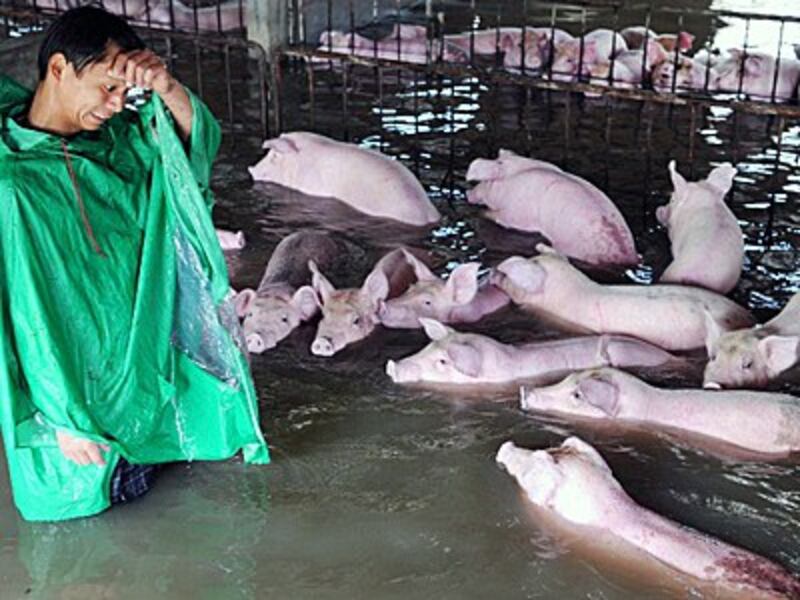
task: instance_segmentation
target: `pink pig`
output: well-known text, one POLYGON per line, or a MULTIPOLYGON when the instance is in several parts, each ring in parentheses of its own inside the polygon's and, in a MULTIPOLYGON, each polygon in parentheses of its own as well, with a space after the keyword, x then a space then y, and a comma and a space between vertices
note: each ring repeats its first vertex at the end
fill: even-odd
POLYGON ((713 391, 698 389, 658 389, 630 374, 611 368, 601 368, 573 374, 557 384, 539 388, 524 388, 521 392, 521 405, 524 410, 576 416, 580 418, 619 422, 656 431, 663 430, 691 438, 698 436, 768 457, 781 458, 800 451, 800 405, 792 395, 766 392, 742 391, 713 391))
POLYGON ((627 50, 627 45, 624 39, 620 34, 608 29, 598 29, 585 34, 582 38, 561 40, 555 47, 551 68, 552 80, 570 82, 575 80, 580 76, 587 75, 591 66, 598 62, 606 62, 613 56, 622 51, 627 50))
POLYGON ((540 231, 560 253, 593 264, 607 264, 626 265, 636 264, 639 260, 632 234, 619 210, 604 193, 586 180, 563 171, 555 165, 541 161, 526 159, 506 150, 501 150, 497 160, 477 159, 471 163, 467 173, 467 179, 481 182, 467 194, 468 202, 484 204, 490 207, 485 216, 503 226, 528 231, 540 231))
MULTIPOLYGON (((612 538, 636 554, 665 566, 672 572, 686 573, 696 581, 712 583, 716 592, 712 597, 725 597, 785 599, 800 599, 800 582, 781 566, 753 553, 726 543, 661 516, 637 504, 624 490, 601 455, 590 445, 576 437, 569 437, 557 448, 534 451, 522 449, 509 440, 500 447, 495 460, 516 480, 529 501, 539 509, 535 514, 571 524, 587 541, 612 538)), ((612 554, 620 548, 619 543, 604 543, 602 547, 612 554)), ((696 595, 686 590, 682 597, 696 595)))
POLYGON ((406 250, 406 257, 414 272, 417 280, 401 295, 380 303, 379 314, 382 325, 391 328, 420 328, 420 317, 433 318, 446 323, 471 323, 508 305, 510 300, 504 292, 486 281, 478 282, 479 263, 466 263, 455 268, 446 281, 439 278, 421 261, 406 250))
POLYGON ((612 333, 631 336, 657 345, 668 350, 688 350, 705 346, 707 330, 706 312, 725 332, 752 325, 754 319, 746 310, 720 294, 699 288, 680 285, 602 285, 593 281, 574 267, 564 258, 542 243, 536 247, 542 254, 533 258, 511 257, 497 266, 491 280, 507 293, 516 304, 556 319, 570 326, 594 333, 612 333))
POLYGON ((728 332, 720 331, 713 323, 709 323, 709 333, 706 344, 710 360, 705 369, 704 376, 705 387, 763 387, 782 373, 800 362, 800 293, 794 295, 780 313, 765 323, 751 328, 728 332))
POLYGON ((334 197, 369 215, 384 217, 415 225, 425 225, 439 221, 440 214, 430 201, 423 187, 409 169, 400 162, 373 150, 362 148, 354 144, 340 142, 310 132, 293 132, 265 142, 264 147, 270 151, 259 163, 249 169, 254 180, 273 182, 315 196, 334 197))
POLYGON ((419 382, 465 384, 499 383, 534 377, 546 377, 575 370, 606 365, 625 366, 657 366, 669 362, 673 357, 663 350, 645 342, 622 336, 587 336, 538 342, 515 346, 501 343, 483 335, 458 332, 436 320, 421 318, 421 323, 431 343, 419 352, 396 362, 391 360, 387 362, 386 372, 396 384, 419 382))
POLYGON ((244 248, 246 243, 245 237, 243 231, 237 231, 235 232, 217 228, 215 230, 218 240, 223 251, 234 250, 238 250, 244 248))
POLYGON ((731 187, 736 171, 729 162, 714 168, 705 180, 697 182, 688 182, 677 172, 674 159, 669 165, 674 191, 668 205, 659 207, 656 212, 657 220, 668 229, 673 259, 660 278, 662 283, 679 283, 699 286, 725 294, 735 287, 739 279, 744 263, 744 246, 743 235, 735 216, 725 203, 724 198, 731 187))

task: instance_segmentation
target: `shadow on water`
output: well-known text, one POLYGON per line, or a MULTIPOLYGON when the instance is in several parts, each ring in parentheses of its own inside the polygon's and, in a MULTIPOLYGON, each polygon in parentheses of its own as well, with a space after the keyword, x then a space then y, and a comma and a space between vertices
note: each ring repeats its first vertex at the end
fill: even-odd
MULTIPOLYGON (((9 497, 0 510, 0 598, 523 598, 674 598, 676 581, 608 570, 530 519, 514 482, 495 465, 494 453, 506 438, 533 448, 559 444, 566 435, 577 434, 598 447, 625 489, 641 504, 664 515, 774 559, 800 573, 799 467, 788 461, 772 464, 722 458, 670 437, 595 427, 521 413, 514 387, 481 392, 394 386, 384 372, 385 361, 413 353, 428 342, 421 331, 378 330, 372 337, 328 360, 309 354, 314 327, 306 325, 271 352, 251 358, 261 402, 263 427, 272 448, 273 464, 259 469, 236 462, 170 466, 148 498, 90 520, 54 525, 27 525, 15 517, 9 497)), ((440 275, 472 259, 491 266, 510 253, 531 253, 538 238, 489 224, 465 199, 468 162, 505 148, 550 161, 595 183, 619 205, 633 230, 643 261, 637 268, 607 277, 648 283, 666 266, 669 244, 653 213, 672 192, 666 166, 673 157, 687 177, 704 177, 713 165, 730 159, 740 171, 728 200, 746 234, 746 270, 732 297, 767 319, 800 287, 796 258, 800 239, 797 123, 735 113, 728 109, 695 109, 581 97, 460 78, 364 67, 308 69, 292 63, 284 71, 284 129, 308 129, 377 149, 401 160, 416 174, 445 218, 434 228, 405 227, 357 214, 336 202, 250 181, 245 168, 260 159, 260 136, 242 127, 228 128, 213 183, 218 200, 216 224, 246 231, 248 248, 228 258, 234 287, 256 286, 272 249, 286 233, 311 226, 342 237, 352 249, 352 263, 331 277, 337 285, 358 285, 378 256, 401 242, 428 251, 440 275)), ((470 328, 511 343, 554 336, 557 331, 510 309, 470 328)), ((651 380, 673 386, 697 384, 696 371, 650 373, 651 380)), ((243 92, 238 122, 257 112, 243 92)), ((220 74, 210 67, 204 74, 207 93, 220 74)), ((1 476, 2 493, 8 498, 6 478, 1 476)))

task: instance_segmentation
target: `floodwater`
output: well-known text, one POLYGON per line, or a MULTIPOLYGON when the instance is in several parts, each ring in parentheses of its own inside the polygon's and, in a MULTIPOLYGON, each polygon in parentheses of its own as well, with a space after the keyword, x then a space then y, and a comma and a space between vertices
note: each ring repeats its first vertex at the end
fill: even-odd
MULTIPOLYGON (((274 458, 269 466, 249 467, 237 461, 170 466, 146 498, 91 519, 57 524, 26 524, 13 511, 4 470, 0 481, 0 598, 186 598, 211 599, 290 598, 473 598, 616 599, 714 597, 675 576, 643 567, 607 563, 530 515, 514 481, 495 465, 495 451, 507 438, 532 449, 556 445, 574 433, 596 445, 627 492, 639 503, 667 517, 769 557, 800 574, 800 468, 791 461, 770 463, 732 458, 669 436, 605 429, 521 413, 515 387, 477 392, 397 386, 383 373, 385 361, 412 354, 426 343, 421 331, 378 330, 370 339, 329 359, 309 355, 313 327, 305 326, 271 352, 252 358, 264 429, 274 458)), ((800 289, 797 252, 800 247, 800 128, 796 121, 736 113, 727 108, 695 109, 587 98, 485 83, 473 75, 453 78, 387 69, 322 67, 312 74, 299 63, 283 70, 283 129, 310 129, 395 155, 415 172, 445 217, 435 228, 406 228, 360 216, 338 205, 251 182, 244 167, 259 159, 261 137, 240 124, 258 118, 246 85, 237 88, 236 126, 228 130, 213 184, 219 200, 214 219, 220 226, 245 229, 250 245, 229 260, 234 287, 256 286, 271 250, 282 236, 303 227, 316 227, 347 239, 354 252, 348 271, 329 274, 335 285, 357 285, 378 256, 400 243, 427 249, 442 275, 460 263, 478 259, 488 268, 510 253, 531 253, 532 238, 495 228, 465 203, 467 164, 476 157, 493 156, 502 147, 555 163, 597 184, 620 206, 636 236, 643 264, 626 272, 595 274, 607 280, 650 282, 668 262, 668 239, 655 220, 655 208, 669 198, 668 160, 674 158, 685 175, 701 178, 716 164, 729 159, 739 170, 729 201, 746 235, 746 270, 732 297, 766 320, 800 289)), ((557 335, 518 311, 509 310, 469 329, 514 342, 557 335)), ((698 385, 696 369, 649 374, 663 386, 698 385)), ((204 93, 218 115, 226 113, 211 67, 204 75, 204 93)), ((714 8, 751 9, 756 2, 714 2, 714 8)))

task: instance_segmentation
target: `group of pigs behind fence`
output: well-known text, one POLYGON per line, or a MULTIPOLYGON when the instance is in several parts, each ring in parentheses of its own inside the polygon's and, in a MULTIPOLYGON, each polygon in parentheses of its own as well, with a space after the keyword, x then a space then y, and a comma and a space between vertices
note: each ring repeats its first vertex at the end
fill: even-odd
POLYGON ((619 31, 603 28, 590 31, 578 37, 556 27, 505 27, 476 30, 429 39, 426 26, 402 24, 395 26, 388 36, 379 40, 368 38, 355 32, 325 31, 320 36, 318 51, 422 64, 439 61, 465 65, 483 57, 494 57, 506 70, 539 76, 561 82, 583 82, 620 89, 638 89, 651 88, 660 93, 700 92, 743 95, 757 101, 787 102, 796 97, 800 74, 800 61, 793 56, 771 55, 765 52, 734 48, 722 52, 701 50, 691 55, 695 36, 685 31, 674 34, 660 34, 642 26, 629 27, 619 31))
MULTIPOLYGON (((778 316, 758 325, 748 311, 723 295, 735 287, 743 267, 744 247, 739 223, 724 201, 737 171, 728 162, 715 167, 703 181, 686 182, 673 161, 667 164, 674 188, 670 201, 656 211, 671 240, 672 261, 656 284, 599 284, 574 265, 615 267, 632 266, 640 261, 629 226, 611 200, 594 185, 549 163, 501 150, 497 159, 476 158, 469 166, 467 179, 477 183, 468 193, 468 201, 489 206, 484 216, 504 226, 543 234, 550 243, 536 245, 536 256, 510 256, 479 278, 480 263, 459 264, 445 280, 432 272, 420 250, 398 246, 380 259, 359 288, 337 289, 326 275, 346 251, 335 235, 306 229, 286 236, 274 250, 258 289, 244 289, 234 297, 250 352, 264 353, 321 312, 311 353, 328 357, 371 334, 378 327, 423 328, 431 343, 412 356, 385 364, 387 373, 395 383, 445 383, 460 386, 536 381, 519 389, 523 411, 616 423, 715 443, 770 460, 800 452, 800 403, 790 394, 729 388, 764 387, 800 361, 800 294, 795 295, 778 316), (474 323, 510 305, 587 334, 510 346, 481 334, 456 331, 454 324, 474 323), (707 350, 705 389, 659 389, 620 369, 682 364, 684 352, 707 350)), ((516 477, 531 502, 566 521, 604 529, 673 568, 710 583, 764 596, 800 598, 800 583, 776 563, 677 525, 643 508, 625 494, 596 450, 577 438, 570 438, 558 449, 529 451, 504 443, 496 459, 516 477), (623 530, 621 521, 640 523, 642 531, 623 530), (703 559, 686 561, 693 552, 703 559)), ((361 212, 418 226, 434 224, 441 217, 412 173, 399 162, 374 151, 307 132, 291 132, 264 143, 270 152, 249 171, 254 179, 279 184, 311 195, 337 198, 361 212)))

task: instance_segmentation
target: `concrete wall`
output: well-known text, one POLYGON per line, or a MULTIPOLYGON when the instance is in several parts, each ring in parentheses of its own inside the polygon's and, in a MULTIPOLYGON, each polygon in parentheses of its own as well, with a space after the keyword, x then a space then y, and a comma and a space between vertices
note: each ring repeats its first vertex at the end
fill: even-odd
POLYGON ((44 34, 32 34, 17 38, 10 38, 0 42, 0 73, 11 77, 32 90, 38 80, 38 70, 36 65, 39 46, 44 34))

